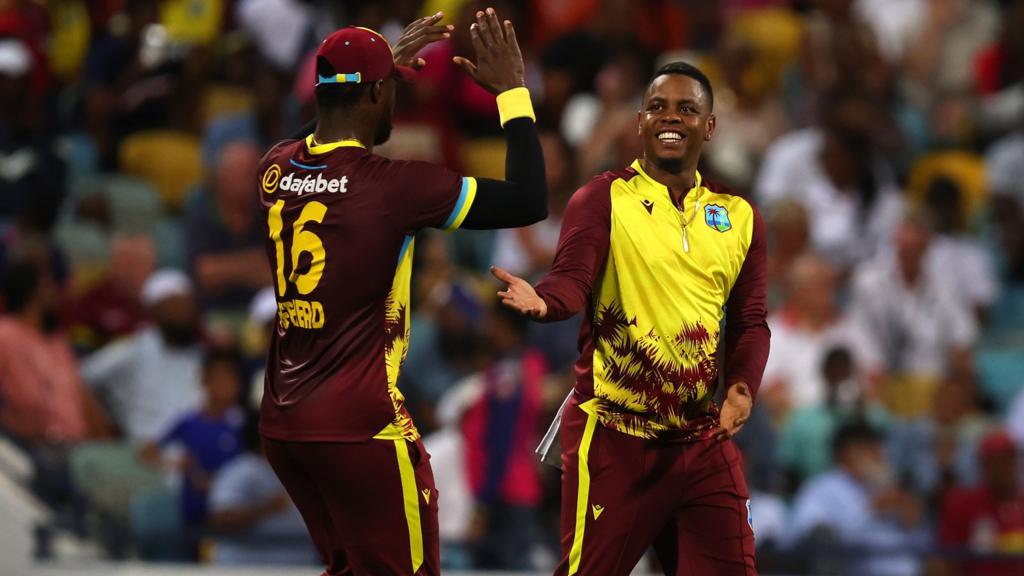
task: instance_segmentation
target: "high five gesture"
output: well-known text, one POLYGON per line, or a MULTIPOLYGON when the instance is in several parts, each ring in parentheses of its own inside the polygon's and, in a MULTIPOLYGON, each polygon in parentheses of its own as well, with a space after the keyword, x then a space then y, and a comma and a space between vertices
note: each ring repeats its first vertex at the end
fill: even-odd
POLYGON ((453 62, 464 69, 479 85, 493 93, 498 94, 514 88, 525 86, 523 61, 513 26, 509 20, 500 23, 494 8, 488 8, 485 12, 481 11, 476 13, 476 22, 470 26, 471 38, 477 60, 475 64, 466 58, 459 56, 453 57, 453 62))

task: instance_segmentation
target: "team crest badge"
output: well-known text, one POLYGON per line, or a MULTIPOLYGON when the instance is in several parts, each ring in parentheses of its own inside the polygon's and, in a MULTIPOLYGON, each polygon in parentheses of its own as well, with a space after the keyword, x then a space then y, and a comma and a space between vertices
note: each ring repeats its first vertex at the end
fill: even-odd
POLYGON ((708 226, 720 232, 726 232, 732 228, 727 209, 725 207, 715 204, 710 204, 705 206, 705 221, 708 226))

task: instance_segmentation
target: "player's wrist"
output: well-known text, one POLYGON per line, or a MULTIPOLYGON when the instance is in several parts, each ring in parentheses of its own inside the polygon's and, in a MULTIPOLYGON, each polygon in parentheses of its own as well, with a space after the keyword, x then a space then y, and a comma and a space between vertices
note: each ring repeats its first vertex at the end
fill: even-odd
POLYGON ((506 123, 513 119, 527 117, 534 121, 536 120, 532 103, 529 91, 524 85, 518 85, 506 89, 499 92, 496 98, 501 126, 504 127, 506 123))
POLYGON ((538 301, 536 317, 539 319, 544 319, 547 315, 548 311, 548 307, 546 303, 542 297, 538 297, 538 301))

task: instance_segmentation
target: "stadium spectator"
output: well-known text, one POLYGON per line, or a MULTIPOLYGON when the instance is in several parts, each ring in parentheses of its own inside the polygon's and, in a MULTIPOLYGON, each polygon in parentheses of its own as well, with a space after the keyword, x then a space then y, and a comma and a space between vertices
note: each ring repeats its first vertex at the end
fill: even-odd
MULTIPOLYGON (((851 353, 852 369, 851 381, 865 386, 877 377, 880 367, 878 353, 867 334, 857 323, 840 311, 836 303, 837 277, 833 267, 819 257, 808 254, 798 258, 789 269, 790 296, 784 305, 769 318, 769 325, 773 335, 772 344, 763 379, 761 399, 772 408, 777 418, 781 420, 789 410, 821 406, 827 396, 826 375, 822 369, 826 355, 832 348, 841 347, 851 353)), ((859 396, 870 390, 858 390, 855 395, 859 396)))
POLYGON ((718 50, 724 83, 716 103, 716 115, 722 128, 709 145, 709 166, 722 182, 742 191, 752 189, 762 158, 772 143, 787 131, 789 122, 781 102, 771 91, 775 80, 759 58, 758 50, 749 40, 734 34, 725 38, 718 50))
POLYGON ((896 475, 917 493, 938 504, 947 490, 956 484, 973 485, 978 482, 977 447, 983 436, 989 432, 995 423, 979 403, 979 393, 971 376, 962 374, 948 377, 935 390, 930 413, 917 420, 891 422, 887 440, 888 456, 896 475))
POLYGON ((86 439, 108 436, 112 430, 99 405, 82 383, 75 358, 65 338, 56 329, 56 288, 51 277, 36 262, 16 262, 8 265, 2 276, 3 313, 0 317, 0 433, 11 438, 21 447, 31 464, 31 489, 45 502, 77 526, 81 526, 83 500, 80 491, 71 483, 70 460, 72 449, 86 439))
POLYGON ((568 142, 579 149, 578 167, 574 164, 574 179, 589 178, 592 174, 601 172, 615 165, 618 157, 615 153, 617 135, 632 128, 646 82, 652 70, 652 61, 649 55, 637 46, 625 46, 613 50, 597 73, 594 82, 595 93, 580 92, 572 96, 568 102, 562 118, 560 130, 568 142))
POLYGON ((879 255, 857 268, 852 283, 852 304, 851 313, 883 354, 884 369, 890 378, 883 385, 882 394, 887 408, 901 416, 910 417, 926 411, 935 386, 944 375, 969 371, 972 346, 977 336, 977 326, 968 304, 957 291, 948 271, 931 269, 926 264, 933 234, 933 225, 924 213, 912 213, 905 218, 894 234, 894 251, 879 255))
POLYGON ((248 417, 243 430, 245 451, 222 466, 213 477, 208 499, 209 513, 208 524, 211 531, 214 545, 213 561, 217 564, 231 565, 292 566, 316 563, 317 554, 308 537, 302 518, 268 463, 262 449, 256 417, 248 417))
POLYGON ((823 125, 791 132, 778 140, 767 150, 755 187, 757 198, 769 208, 782 199, 792 199, 802 204, 809 214, 811 246, 835 266, 844 269, 876 253, 880 245, 887 240, 900 217, 902 202, 891 167, 878 151, 878 141, 894 138, 886 106, 869 98, 862 91, 850 90, 830 93, 823 103, 823 125))
POLYGON ((856 363, 849 349, 840 346, 827 349, 821 354, 819 368, 825 391, 824 402, 797 409, 786 418, 779 435, 777 456, 779 463, 789 474, 792 485, 798 485, 808 479, 826 471, 832 464, 832 443, 835 431, 850 421, 864 420, 881 429, 887 419, 882 409, 865 398, 865 387, 858 375, 856 363))
POLYGON ((244 112, 227 113, 210 119, 202 133, 202 156, 205 170, 211 174, 216 171, 224 148, 235 141, 242 140, 253 142, 261 152, 283 138, 296 128, 297 120, 287 107, 292 75, 275 67, 271 62, 247 55, 243 57, 253 61, 251 65, 239 67, 246 77, 237 79, 252 91, 253 103, 252 109, 244 112))
POLYGON ((244 413, 237 404, 241 387, 239 358, 236 351, 215 349, 208 352, 203 361, 203 385, 205 400, 201 408, 190 412, 176 421, 155 440, 144 445, 139 454, 144 462, 155 463, 159 461, 161 449, 180 448, 183 452, 175 460, 175 467, 181 474, 181 515, 188 543, 198 537, 198 531, 205 524, 208 514, 208 496, 215 472, 243 452, 242 432, 245 421, 244 413))
POLYGON ((63 315, 71 329, 73 341, 77 349, 90 354, 119 338, 131 335, 141 327, 146 319, 140 296, 146 280, 154 271, 156 260, 155 248, 151 237, 144 235, 119 235, 112 240, 110 262, 105 273, 94 285, 65 303, 63 315))
POLYGON ((256 43, 263 57, 273 65, 282 70, 291 70, 296 68, 301 54, 315 42, 311 34, 315 16, 313 8, 298 0, 239 0, 235 7, 235 16, 240 26, 256 43))
POLYGON ((0 226, 19 219, 22 225, 44 236, 50 233, 65 195, 65 165, 52 134, 47 128, 45 111, 32 89, 32 73, 41 65, 26 43, 14 37, 0 37, 0 158, 3 168, 0 172, 0 226))
POLYGON ((786 199, 773 203, 765 216, 765 221, 769 236, 768 272, 769 282, 768 301, 770 310, 776 310, 792 292, 792 286, 790 286, 791 268, 796 260, 809 250, 809 235, 810 225, 808 212, 801 203, 795 200, 786 199))
POLYGON ((114 422, 128 441, 136 442, 153 441, 184 414, 200 405, 202 398, 200 383, 201 362, 200 337, 200 320, 196 309, 191 282, 182 272, 164 269, 152 274, 142 287, 141 302, 153 324, 143 328, 127 339, 112 343, 84 360, 82 368, 82 378, 107 407, 114 422))
POLYGON ((418 412, 429 415, 431 408, 446 390, 462 378, 478 370, 480 355, 480 325, 483 312, 477 297, 467 284, 444 282, 437 283, 428 297, 434 301, 427 317, 422 310, 415 316, 410 339, 417 344, 411 344, 401 380, 407 404, 416 416, 418 412), (427 404, 417 408, 417 403, 427 404))
POLYGON ((114 168, 117 164, 117 152, 121 139, 128 134, 142 129, 169 126, 177 73, 169 67, 161 66, 166 57, 166 39, 155 26, 159 21, 159 0, 126 0, 117 19, 98 36, 85 62, 82 93, 85 124, 95 144, 104 168, 114 168))
POLYGON ((52 278, 37 262, 10 263, 3 275, 3 313, 0 317, 0 418, 4 430, 30 447, 61 449, 91 437, 107 435, 110 430, 103 411, 83 384, 78 372, 78 364, 63 334, 58 331, 56 308, 58 293, 52 278))
POLYGON ((926 204, 935 224, 935 235, 927 257, 927 266, 933 268, 933 275, 956 269, 958 273, 951 276, 961 299, 969 305, 980 323, 987 319, 989 310, 998 296, 999 286, 991 257, 980 241, 968 235, 967 212, 962 191, 958 184, 950 178, 937 177, 926 192, 926 204))
POLYGON ((1010 88, 1024 81, 1024 40, 1019 33, 1024 23, 1024 0, 1005 0, 1000 33, 997 41, 990 44, 975 60, 976 88, 981 95, 989 95, 1010 88))
POLYGON ((533 563, 534 548, 538 543, 538 508, 541 497, 540 474, 532 451, 538 442, 543 381, 548 371, 542 353, 525 345, 528 320, 495 301, 486 314, 484 330, 487 338, 489 360, 480 372, 471 377, 479 391, 479 397, 467 410, 462 420, 468 481, 476 501, 478 521, 483 531, 475 545, 476 566, 489 569, 525 570, 538 568, 533 563))
MULTIPOLYGON (((986 43, 994 36, 998 28, 998 11, 991 2, 967 0, 943 0, 924 2, 913 0, 922 10, 914 11, 906 29, 897 38, 906 52, 904 86, 915 103, 926 108, 944 94, 951 94, 961 98, 972 91, 974 85, 973 64, 986 43)), ((874 0, 875 10, 871 10, 881 24, 888 10, 881 9, 882 3, 874 0)))
POLYGON ((1014 199, 1018 202, 1024 203, 1024 151, 1024 115, 1018 129, 993 143, 989 148, 986 155, 986 169, 989 186, 994 194, 1014 199))
MULTIPOLYGON (((799 72, 805 87, 803 100, 813 102, 817 96, 854 89, 876 100, 888 93, 892 71, 884 56, 874 31, 855 9, 856 0, 818 0, 812 3, 813 9, 805 19, 805 37, 801 54, 799 72)), ((826 114, 836 105, 827 96, 824 101, 818 102, 820 111, 826 114)))
POLYGON ((191 272, 195 280, 200 303, 204 310, 227 312, 252 299, 258 289, 270 283, 271 279, 263 244, 265 232, 260 222, 256 196, 252 192, 252 183, 256 181, 260 152, 252 142, 239 140, 226 145, 221 152, 210 187, 199 190, 189 204, 185 219, 187 251, 191 272))
POLYGON ((799 490, 794 501, 791 526, 788 535, 788 546, 804 544, 810 553, 824 554, 829 562, 842 562, 852 573, 870 576, 917 574, 920 564, 915 554, 924 550, 928 543, 928 535, 923 523, 921 503, 915 496, 895 486, 884 455, 882 435, 864 422, 852 422, 837 430, 833 442, 834 465, 827 471, 812 479, 799 490))
POLYGON ((961 487, 949 492, 943 506, 940 521, 939 538, 945 550, 952 553, 969 553, 977 557, 949 561, 951 572, 976 576, 1009 576, 1019 574, 1024 562, 1019 555, 1024 551, 1024 490, 1021 489, 1018 449, 1006 431, 996 430, 987 435, 980 444, 978 455, 983 477, 981 485, 974 487, 961 487))
MULTIPOLYGON (((1020 335, 1024 326, 1024 196, 1018 197, 1002 194, 994 196, 991 207, 991 217, 994 230, 994 238, 999 255, 999 273, 1002 286, 1002 295, 993 308, 989 330, 998 335, 1020 335)), ((1017 162, 1024 165, 1024 154, 1017 162)), ((1024 146, 1020 151, 1024 153, 1024 146)))

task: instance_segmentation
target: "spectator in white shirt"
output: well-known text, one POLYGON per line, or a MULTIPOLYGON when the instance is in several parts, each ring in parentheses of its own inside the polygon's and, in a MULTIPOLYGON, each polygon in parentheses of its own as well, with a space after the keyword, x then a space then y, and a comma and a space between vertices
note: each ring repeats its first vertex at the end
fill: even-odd
POLYGON ((84 360, 82 367, 82 378, 107 407, 108 412, 127 440, 138 443, 154 440, 188 412, 198 409, 203 399, 201 376, 200 321, 191 282, 183 272, 165 269, 153 273, 143 286, 141 300, 152 323, 127 339, 110 344, 84 360))
POLYGON ((986 171, 990 187, 994 193, 1016 198, 1018 202, 1024 203, 1024 125, 1021 129, 995 142, 989 149, 986 155, 986 171))
POLYGON ((960 295, 969 305, 979 321, 984 321, 999 292, 999 286, 991 256, 981 245, 980 241, 966 233, 967 227, 962 191, 956 182, 946 177, 938 177, 930 185, 926 194, 926 203, 935 220, 936 234, 928 251, 927 264, 934 274, 942 275, 947 271, 957 270, 950 277, 960 295))
POLYGON ((878 116, 883 107, 854 92, 835 92, 823 108, 826 114, 822 127, 814 127, 790 133, 775 142, 767 151, 755 187, 756 196, 767 207, 783 199, 793 199, 802 204, 809 213, 811 246, 833 264, 843 269, 875 253, 878 247, 887 240, 900 217, 902 201, 890 168, 876 150, 878 141, 894 139, 891 121, 878 116))
POLYGON ((894 235, 894 250, 865 263, 856 270, 853 281, 851 312, 880 350, 884 351, 886 371, 891 375, 934 382, 951 371, 967 371, 970 365, 970 349, 977 335, 977 327, 968 302, 957 290, 953 277, 961 272, 956 268, 941 270, 925 265, 932 242, 932 227, 929 217, 919 212, 907 216, 894 235))
POLYGON ((826 389, 822 368, 826 353, 833 348, 843 348, 851 352, 858 382, 874 377, 880 370, 878 355, 864 331, 839 311, 835 301, 837 279, 835 270, 824 259, 812 254, 805 254, 795 261, 789 271, 788 277, 791 293, 785 304, 768 319, 772 333, 772 344, 763 379, 761 398, 768 402, 776 417, 781 416, 793 409, 801 409, 819 405, 824 401, 826 389))

